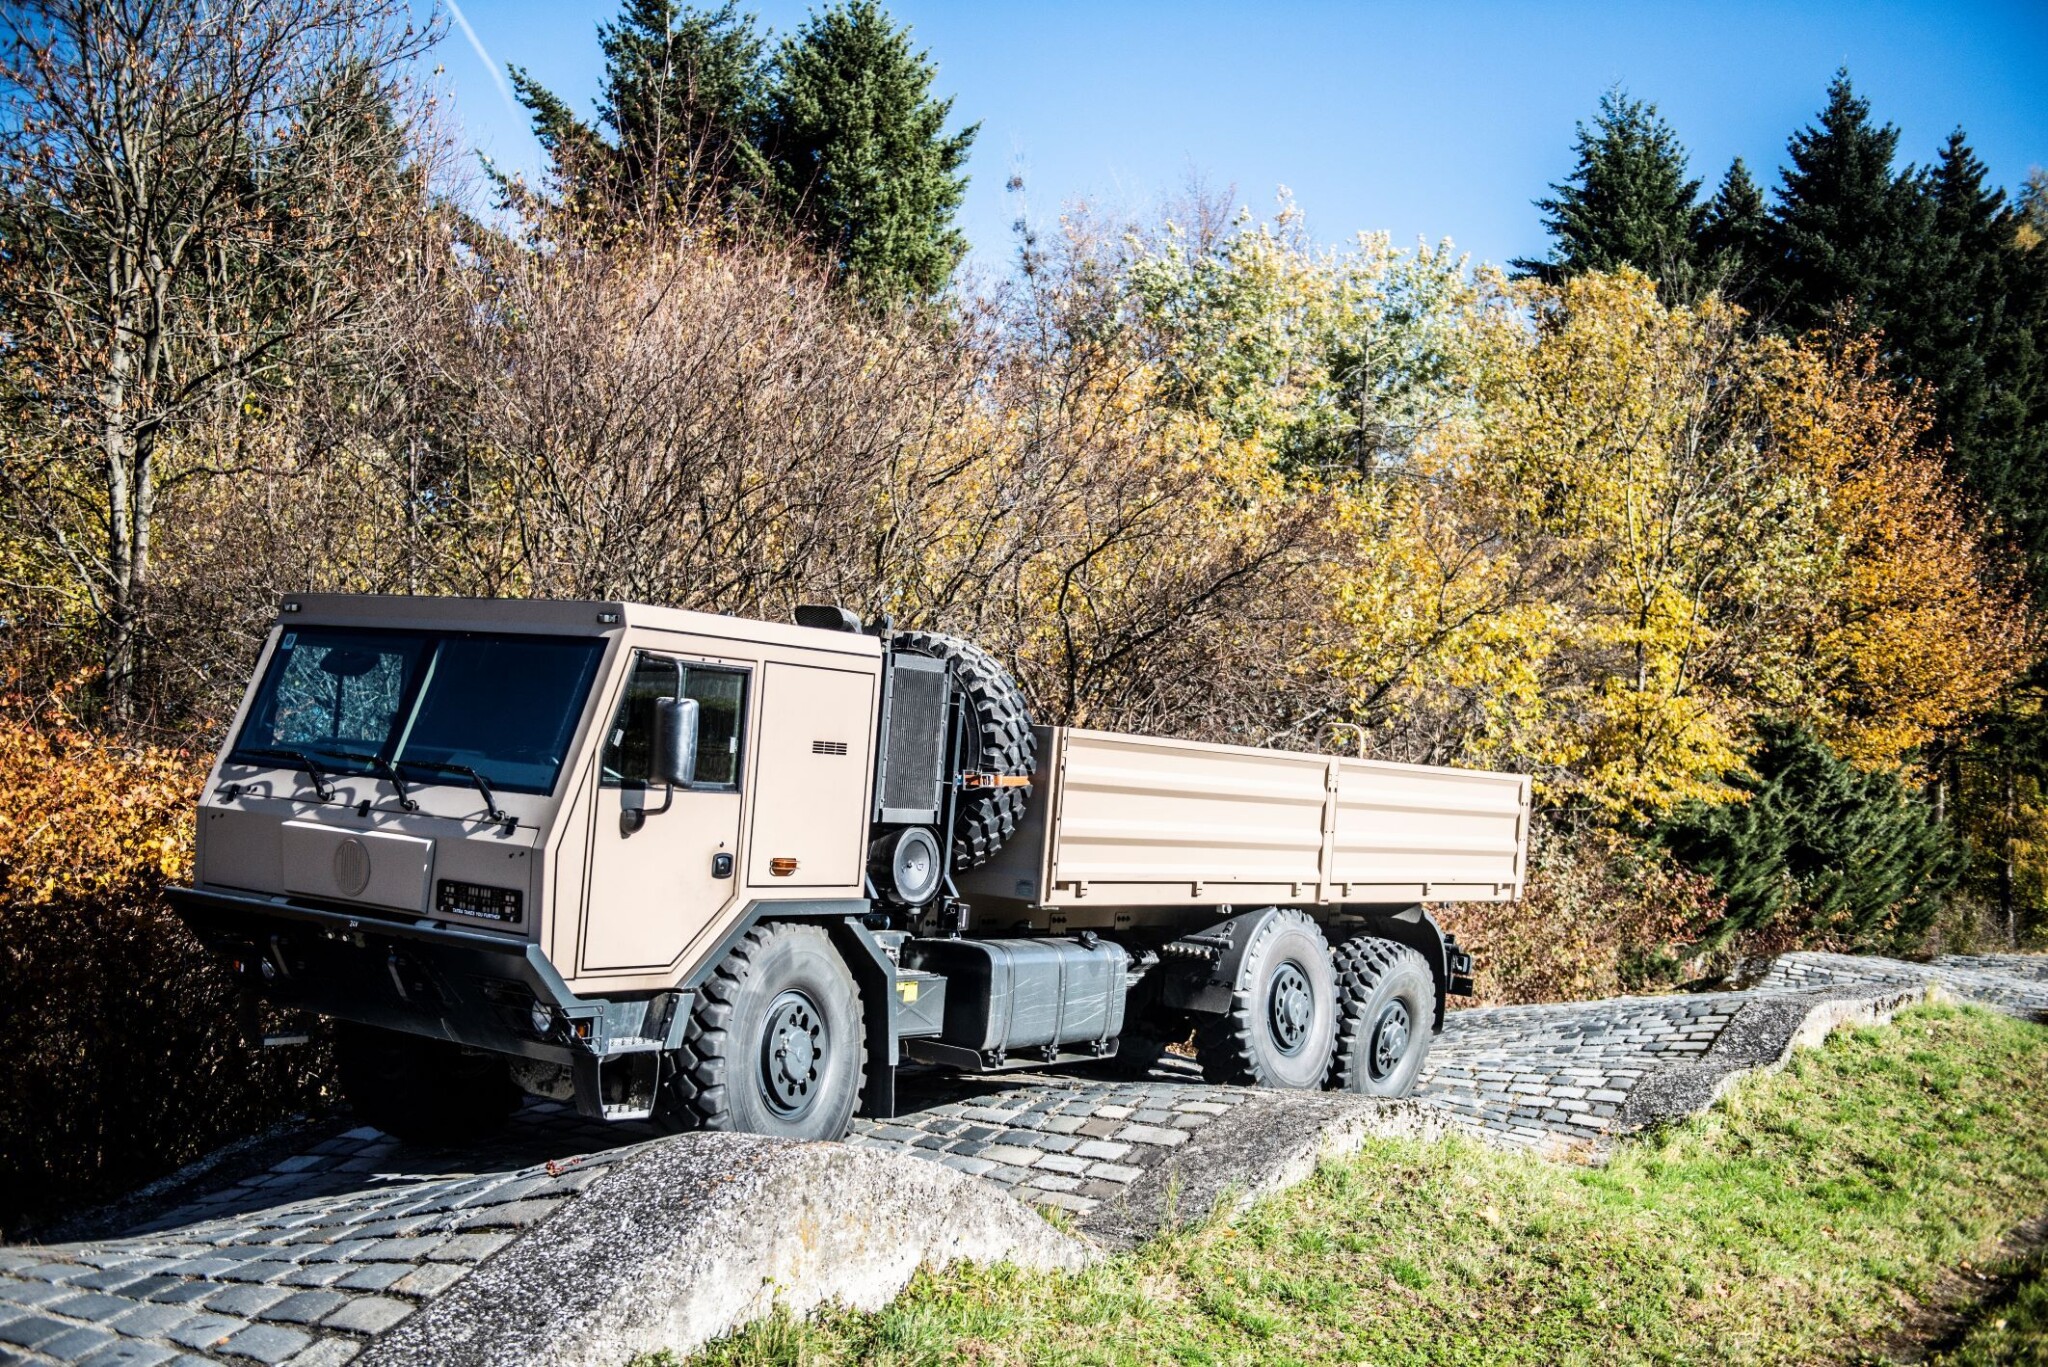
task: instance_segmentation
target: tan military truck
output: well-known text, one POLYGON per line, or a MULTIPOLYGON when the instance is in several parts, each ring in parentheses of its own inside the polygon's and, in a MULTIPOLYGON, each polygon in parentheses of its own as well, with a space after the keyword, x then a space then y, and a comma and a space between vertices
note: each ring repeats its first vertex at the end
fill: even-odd
POLYGON ((1530 783, 1519 776, 1032 726, 1015 684, 988 654, 957 638, 863 626, 841 608, 803 608, 794 626, 624 603, 300 595, 285 599, 199 803, 195 883, 172 894, 184 917, 256 995, 336 1018, 341 1084, 366 1119, 408 1138, 455 1139, 503 1119, 524 1092, 570 1100, 587 1116, 808 1137, 840 1136, 855 1112, 894 1114, 897 1069, 910 1061, 978 1072, 1061 1064, 1144 1070, 1168 1044, 1191 1039, 1205 1073, 1234 1083, 1402 1094, 1412 1086, 1450 994, 1470 990, 1470 961, 1423 910, 1430 901, 1505 901, 1523 890, 1530 783))

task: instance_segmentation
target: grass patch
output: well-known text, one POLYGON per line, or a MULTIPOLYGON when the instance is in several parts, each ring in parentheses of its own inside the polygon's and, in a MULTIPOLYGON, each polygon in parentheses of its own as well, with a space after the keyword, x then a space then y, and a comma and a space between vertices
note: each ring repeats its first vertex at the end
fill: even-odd
MULTIPOLYGON (((1749 1080, 1712 1112, 1661 1136, 1628 1145, 1604 1168, 1565 1166, 1468 1142, 1382 1141, 1230 1221, 1174 1232, 1078 1275, 1046 1276, 997 1267, 924 1275, 880 1313, 772 1319, 709 1348, 698 1361, 717 1364, 1156 1363, 1368 1363, 1377 1364, 1873 1361, 1950 1268, 1988 1255, 2004 1232, 2048 1206, 2048 1028, 1962 1007, 1906 1012, 1890 1028, 1844 1032, 1775 1076, 1749 1080)), ((2041 1362, 2048 1294, 2038 1263, 2013 1296, 1947 1359, 1957 1364, 2041 1362)))

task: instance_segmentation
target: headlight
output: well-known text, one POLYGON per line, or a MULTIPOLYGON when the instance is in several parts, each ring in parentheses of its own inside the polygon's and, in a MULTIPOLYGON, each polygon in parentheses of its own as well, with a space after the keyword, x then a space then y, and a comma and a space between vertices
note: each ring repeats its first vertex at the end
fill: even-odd
POLYGON ((530 1023, 534 1034, 544 1038, 552 1034, 555 1024, 555 1010, 547 1003, 535 1000, 530 1012, 530 1023))

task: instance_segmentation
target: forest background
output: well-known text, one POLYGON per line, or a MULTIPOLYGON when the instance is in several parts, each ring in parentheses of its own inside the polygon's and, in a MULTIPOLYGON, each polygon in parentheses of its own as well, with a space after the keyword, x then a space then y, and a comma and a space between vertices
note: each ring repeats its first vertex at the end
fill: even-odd
POLYGON ((1601 98, 1544 210, 1553 250, 1502 269, 1373 234, 1321 248, 1285 197, 1263 215, 1198 191, 1135 219, 1076 203, 1049 229, 1021 228, 1000 278, 955 278, 967 245, 956 224, 972 142, 908 33, 870 0, 831 5, 780 37, 737 10, 632 0, 599 33, 606 75, 590 116, 512 71, 550 164, 540 184, 464 165, 430 70, 441 32, 397 0, 44 0, 0 7, 0 1003, 0 1222, 35 1221, 327 1099, 323 1049, 275 1053, 159 897, 189 870, 192 802, 280 593, 291 590, 624 598, 775 618, 810 600, 975 638, 1012 665, 1043 721, 1533 773, 1540 811, 1527 901, 1450 913, 1491 1001, 1545 1000, 1721 982, 1788 946, 1920 953, 2033 945, 2047 927, 2048 177, 1996 188, 1961 131, 1918 163, 1840 73, 1768 191, 1737 161, 1707 193, 1657 108, 1618 89, 1601 98))

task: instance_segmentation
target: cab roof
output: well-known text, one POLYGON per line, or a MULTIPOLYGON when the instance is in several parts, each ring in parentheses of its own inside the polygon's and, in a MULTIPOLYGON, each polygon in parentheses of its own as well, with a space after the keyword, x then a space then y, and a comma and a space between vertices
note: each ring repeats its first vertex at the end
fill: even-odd
POLYGON ((651 605, 611 601, 314 593, 292 593, 281 596, 276 625, 282 628, 312 625, 477 631, 504 631, 604 637, 637 628, 754 643, 775 644, 870 657, 879 656, 882 644, 875 636, 651 605))

